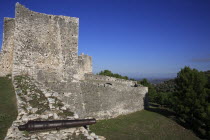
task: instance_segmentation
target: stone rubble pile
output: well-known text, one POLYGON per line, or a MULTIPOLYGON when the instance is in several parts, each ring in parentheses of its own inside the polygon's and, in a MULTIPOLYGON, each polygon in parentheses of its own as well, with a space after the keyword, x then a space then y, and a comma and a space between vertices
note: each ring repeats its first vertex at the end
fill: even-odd
POLYGON ((17 101, 18 110, 18 114, 17 118, 12 125, 8 130, 5 140, 71 140, 69 139, 76 140, 104 140, 105 138, 101 136, 98 136, 83 127, 63 129, 59 130, 43 131, 35 132, 19 131, 18 126, 26 123, 30 120, 38 120, 42 121, 49 120, 59 120, 66 119, 70 120, 77 119, 78 115, 72 112, 68 109, 70 106, 60 100, 59 94, 55 92, 48 89, 45 89, 42 85, 38 83, 26 76, 18 76, 14 78, 13 84, 15 89, 17 101))

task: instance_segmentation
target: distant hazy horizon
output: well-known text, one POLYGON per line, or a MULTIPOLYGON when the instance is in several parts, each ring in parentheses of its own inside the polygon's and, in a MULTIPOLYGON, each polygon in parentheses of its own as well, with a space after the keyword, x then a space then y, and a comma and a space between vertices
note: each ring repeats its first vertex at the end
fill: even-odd
POLYGON ((191 68, 195 68, 201 71, 207 71, 210 67, 210 0, 123 0, 88 0, 84 1, 80 0, 55 0, 51 1, 33 0, 0 0, 0 45, 2 44, 3 30, 3 17, 14 17, 15 9, 15 3, 18 2, 30 9, 37 12, 49 14, 62 15, 74 17, 78 17, 80 19, 79 24, 79 54, 83 52, 91 56, 93 61, 93 72, 97 73, 103 70, 108 69, 115 73, 128 76, 132 78, 172 78, 185 66, 190 66, 191 68))

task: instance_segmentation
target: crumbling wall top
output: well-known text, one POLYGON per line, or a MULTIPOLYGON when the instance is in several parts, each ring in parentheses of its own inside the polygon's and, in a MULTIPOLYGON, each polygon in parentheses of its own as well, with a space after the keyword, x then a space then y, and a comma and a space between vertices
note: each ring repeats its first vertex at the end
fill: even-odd
POLYGON ((106 76, 100 75, 86 74, 85 75, 85 80, 89 80, 100 81, 112 82, 117 83, 124 84, 128 86, 134 86, 137 82, 136 81, 128 80, 121 79, 113 77, 106 76))
POLYGON ((61 15, 54 15, 42 13, 37 12, 33 11, 32 11, 24 6, 25 5, 21 5, 18 1, 15 6, 16 8, 15 9, 16 13, 15 11, 15 18, 17 13, 18 15, 21 11, 23 13, 29 11, 30 11, 37 14, 42 14, 42 15, 54 17, 59 16, 61 18, 63 18, 72 22, 72 21, 76 23, 79 23, 79 18, 77 17, 72 17, 61 15))

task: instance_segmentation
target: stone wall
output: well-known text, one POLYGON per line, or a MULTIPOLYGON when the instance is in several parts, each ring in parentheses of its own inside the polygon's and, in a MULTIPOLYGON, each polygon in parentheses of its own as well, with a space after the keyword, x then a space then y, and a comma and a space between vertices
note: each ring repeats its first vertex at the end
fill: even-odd
POLYGON ((83 53, 79 56, 78 57, 78 71, 80 78, 78 78, 83 80, 85 79, 84 75, 87 73, 88 74, 92 74, 92 57, 87 55, 84 55, 83 53))
POLYGON ((92 117, 99 119, 111 118, 119 116, 119 115, 131 113, 137 111, 144 109, 146 105, 145 103, 147 99, 146 94, 147 96, 148 88, 146 87, 132 87, 129 85, 113 82, 108 83, 104 81, 92 81, 88 80, 82 82, 81 85, 83 101, 82 105, 85 111, 85 116, 92 117))
POLYGON ((13 18, 4 18, 4 29, 3 40, 2 51, 0 53, 0 76, 5 76, 9 74, 12 74, 13 57, 13 53, 14 37, 15 23, 15 19, 13 18))
POLYGON ((31 11, 23 6, 17 3, 16 5, 15 22, 16 25, 15 30, 14 50, 15 49, 14 57, 13 76, 27 74, 31 76, 40 82, 45 83, 55 83, 63 81, 70 82, 78 81, 77 71, 78 67, 77 63, 78 59, 78 54, 77 56, 78 48, 78 25, 79 20, 78 18, 62 16, 47 15, 31 11))

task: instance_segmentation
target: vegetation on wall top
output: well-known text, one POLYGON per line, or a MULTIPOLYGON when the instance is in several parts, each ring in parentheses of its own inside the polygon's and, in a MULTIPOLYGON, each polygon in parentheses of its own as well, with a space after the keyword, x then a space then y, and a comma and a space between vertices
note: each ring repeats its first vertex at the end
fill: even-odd
POLYGON ((101 75, 113 77, 121 79, 130 80, 135 80, 131 78, 126 77, 128 76, 123 76, 119 74, 115 73, 113 73, 109 70, 105 70, 100 72, 96 75, 101 75))

